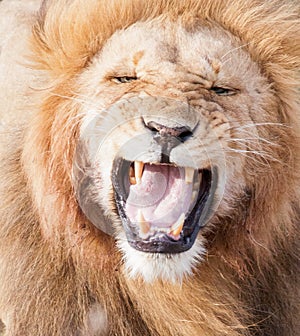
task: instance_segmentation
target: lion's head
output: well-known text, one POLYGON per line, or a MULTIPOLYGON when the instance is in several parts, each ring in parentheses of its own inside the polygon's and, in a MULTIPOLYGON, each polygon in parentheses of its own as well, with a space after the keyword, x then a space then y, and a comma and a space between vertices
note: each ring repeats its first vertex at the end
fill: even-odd
MULTIPOLYGON (((25 22, 30 28, 30 41, 13 48, 19 37, 13 40, 7 68, 14 71, 10 81, 18 79, 24 64, 30 67, 23 73, 32 75, 33 79, 15 105, 5 106, 5 112, 16 109, 22 114, 20 130, 9 126, 0 153, 0 314, 10 335, 87 335, 233 335, 293 335, 297 329, 296 313, 299 303, 294 293, 298 285, 297 233, 299 220, 300 145, 299 87, 300 46, 298 1, 222 0, 44 0, 37 16, 25 22)), ((17 87, 0 79, 0 84, 13 96, 17 87)), ((8 5, 9 0, 3 0, 0 7, 8 5)))
MULTIPOLYGON (((284 211, 288 182, 293 174, 293 154, 289 149, 294 137, 294 117, 284 99, 295 91, 288 82, 275 77, 279 68, 285 66, 287 72, 295 60, 284 61, 280 59, 277 36, 269 43, 263 34, 271 34, 268 22, 251 27, 252 31, 237 30, 240 19, 250 26, 246 15, 236 18, 221 13, 223 6, 208 2, 207 8, 191 3, 183 12, 180 5, 153 5, 151 12, 131 2, 109 7, 106 11, 117 9, 122 19, 100 23, 96 21, 85 45, 71 44, 72 30, 81 29, 88 23, 76 22, 72 28, 67 20, 60 25, 50 19, 61 16, 55 12, 59 7, 50 3, 50 8, 46 9, 40 25, 36 27, 34 45, 38 50, 38 61, 45 67, 51 67, 52 75, 61 75, 61 80, 46 100, 43 109, 53 111, 47 119, 50 137, 49 157, 54 188, 61 188, 60 183, 67 183, 69 188, 74 188, 78 202, 88 220, 100 231, 113 235, 124 257, 127 270, 131 275, 142 275, 145 280, 161 279, 176 280, 190 273, 208 247, 212 249, 223 240, 221 249, 227 249, 228 244, 244 245, 246 239, 257 245, 273 244, 268 235, 259 238, 267 225, 266 220, 257 219, 257 208, 272 217, 273 207, 280 213, 284 211), (56 49, 51 55, 51 34, 59 34, 68 41, 65 51, 56 49), (214 17, 209 16, 209 8, 214 9, 214 17), (64 122, 65 126, 61 129, 58 124, 64 122), (71 55, 77 51, 76 59, 71 55), (55 186, 56 178, 61 182, 55 186), (133 13, 125 13, 125 8, 133 13)), ((95 12, 103 11, 101 2, 87 9, 99 8, 95 12)), ((66 11, 71 12, 81 5, 76 2, 66 11)), ((96 20, 93 14, 89 13, 88 20, 96 20)), ((259 14, 266 15, 268 7, 259 14)))
POLYGON ((256 180, 261 180, 268 171, 268 165, 281 160, 286 154, 285 144, 279 146, 278 141, 287 130, 279 111, 274 114, 278 102, 267 79, 247 52, 241 48, 241 42, 222 28, 197 20, 185 22, 182 18, 172 21, 168 18, 160 17, 148 22, 136 23, 125 29, 112 35, 78 80, 85 84, 80 93, 82 100, 79 112, 83 121, 80 132, 75 169, 80 171, 77 189, 82 208, 98 228, 110 233, 114 228, 118 244, 124 254, 127 267, 132 274, 142 274, 145 279, 165 278, 170 279, 182 278, 202 255, 205 248, 204 236, 213 225, 218 226, 224 217, 235 217, 242 198, 248 201, 256 180), (103 209, 108 219, 104 222, 94 210, 97 206, 103 209))

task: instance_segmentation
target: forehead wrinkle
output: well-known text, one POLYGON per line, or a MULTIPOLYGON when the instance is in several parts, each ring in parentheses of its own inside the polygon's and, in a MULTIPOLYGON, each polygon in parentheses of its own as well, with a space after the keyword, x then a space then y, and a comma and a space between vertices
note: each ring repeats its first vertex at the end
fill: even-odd
POLYGON ((233 44, 226 45, 226 41, 230 42, 228 35, 224 34, 221 30, 212 31, 208 27, 204 26, 192 31, 188 31, 183 27, 178 27, 177 40, 177 45, 182 47, 179 50, 179 58, 178 63, 189 70, 189 72, 204 80, 212 82, 217 81, 222 74, 226 67, 226 62, 224 63, 221 58, 224 54, 223 49, 233 49, 233 44))
POLYGON ((157 51, 159 51, 160 57, 162 60, 167 61, 174 64, 178 63, 179 56, 179 52, 178 47, 174 44, 176 43, 170 43, 166 41, 160 41, 156 47, 157 51))

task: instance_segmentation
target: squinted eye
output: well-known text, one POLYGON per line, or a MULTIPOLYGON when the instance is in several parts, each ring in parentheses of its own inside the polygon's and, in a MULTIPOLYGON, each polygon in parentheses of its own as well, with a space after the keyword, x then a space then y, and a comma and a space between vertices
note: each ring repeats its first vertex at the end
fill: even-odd
POLYGON ((236 90, 222 87, 220 87, 214 86, 216 87, 211 87, 211 89, 209 89, 217 94, 217 95, 222 96, 228 96, 236 94, 236 90))
POLYGON ((120 77, 113 77, 112 80, 113 81, 118 84, 120 84, 129 83, 134 81, 137 80, 137 77, 133 76, 132 77, 130 76, 122 76, 120 77))

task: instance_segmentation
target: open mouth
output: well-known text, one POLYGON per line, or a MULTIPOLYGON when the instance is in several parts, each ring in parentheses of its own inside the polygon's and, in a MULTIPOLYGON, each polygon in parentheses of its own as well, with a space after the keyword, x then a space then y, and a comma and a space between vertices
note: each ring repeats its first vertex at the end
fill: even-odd
POLYGON ((143 252, 162 253, 179 253, 190 249, 193 245, 200 229, 205 225, 208 212, 213 199, 214 187, 212 169, 195 169, 188 167, 181 167, 171 164, 146 163, 138 161, 132 162, 119 158, 115 160, 112 178, 115 194, 115 199, 120 217, 129 243, 132 247, 143 252))

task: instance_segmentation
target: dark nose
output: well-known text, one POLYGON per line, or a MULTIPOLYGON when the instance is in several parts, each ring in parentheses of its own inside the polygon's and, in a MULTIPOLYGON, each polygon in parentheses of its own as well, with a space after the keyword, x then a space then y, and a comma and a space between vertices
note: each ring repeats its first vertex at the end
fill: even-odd
POLYGON ((154 132, 156 132, 162 137, 167 137, 169 136, 178 138, 183 142, 189 138, 193 134, 190 128, 185 126, 173 127, 172 128, 158 123, 154 121, 150 121, 144 124, 149 129, 154 132))

